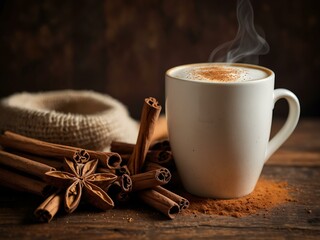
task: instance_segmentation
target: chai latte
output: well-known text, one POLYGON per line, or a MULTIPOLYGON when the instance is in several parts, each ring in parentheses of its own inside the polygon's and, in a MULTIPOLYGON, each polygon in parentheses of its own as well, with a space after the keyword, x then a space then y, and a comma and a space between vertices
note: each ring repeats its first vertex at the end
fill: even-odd
POLYGON ((172 77, 180 78, 186 80, 193 80, 211 82, 239 82, 252 81, 266 78, 271 74, 266 70, 248 65, 243 65, 239 66, 235 64, 227 64, 205 63, 203 64, 199 64, 185 65, 171 73, 172 77))

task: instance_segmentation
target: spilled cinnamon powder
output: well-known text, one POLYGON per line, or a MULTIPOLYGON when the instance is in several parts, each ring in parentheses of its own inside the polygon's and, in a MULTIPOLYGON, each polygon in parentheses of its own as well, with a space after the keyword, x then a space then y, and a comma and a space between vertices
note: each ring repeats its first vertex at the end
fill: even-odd
POLYGON ((194 196, 190 194, 186 196, 190 203, 190 208, 185 210, 185 214, 192 214, 196 215, 200 213, 204 214, 215 215, 219 215, 237 217, 241 217, 259 213, 260 212, 266 212, 271 209, 275 207, 285 203, 294 201, 294 199, 290 196, 287 182, 278 182, 266 179, 260 179, 257 184, 255 190, 250 194, 246 196, 236 199, 223 200, 207 199, 194 196))

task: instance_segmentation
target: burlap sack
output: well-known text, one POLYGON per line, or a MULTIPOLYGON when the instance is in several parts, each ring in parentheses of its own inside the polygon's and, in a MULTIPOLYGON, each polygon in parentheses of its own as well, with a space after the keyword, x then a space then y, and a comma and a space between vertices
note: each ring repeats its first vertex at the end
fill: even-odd
POLYGON ((57 143, 95 150, 108 150, 112 141, 122 141, 134 143, 136 140, 138 132, 138 123, 130 117, 125 106, 110 96, 91 91, 84 91, 65 90, 61 91, 56 91, 40 93, 18 93, 1 100, 0 105, 0 130, 10 130, 23 135, 50 142, 57 143))

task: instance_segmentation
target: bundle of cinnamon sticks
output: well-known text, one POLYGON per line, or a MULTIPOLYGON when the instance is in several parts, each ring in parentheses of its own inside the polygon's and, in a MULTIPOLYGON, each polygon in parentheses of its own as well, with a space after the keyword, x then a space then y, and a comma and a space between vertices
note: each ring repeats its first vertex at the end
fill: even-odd
POLYGON ((106 210, 113 207, 115 202, 128 200, 130 195, 136 196, 144 202, 163 213, 171 219, 189 205, 188 200, 161 186, 168 183, 173 178, 169 169, 174 169, 174 164, 168 141, 154 141, 160 137, 165 136, 166 127, 163 120, 159 118, 161 107, 155 98, 146 98, 142 110, 139 133, 136 144, 113 142, 111 146, 111 152, 101 152, 79 149, 74 147, 41 141, 7 131, 0 135, 0 145, 4 148, 0 152, 0 185, 21 191, 25 191, 44 196, 46 200, 35 210, 35 215, 38 220, 49 222, 59 210, 65 209, 66 212, 71 212, 76 209, 82 197, 88 202, 103 210, 106 210))

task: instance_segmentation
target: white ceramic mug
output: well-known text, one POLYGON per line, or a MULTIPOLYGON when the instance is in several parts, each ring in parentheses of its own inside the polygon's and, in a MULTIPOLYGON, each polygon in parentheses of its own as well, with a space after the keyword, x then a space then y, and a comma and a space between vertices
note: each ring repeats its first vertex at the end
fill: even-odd
POLYGON ((274 89, 275 74, 270 70, 260 66, 244 64, 232 64, 232 66, 250 68, 265 72, 266 76, 261 79, 241 82, 224 82, 204 81, 188 79, 178 76, 182 69, 188 69, 199 66, 211 66, 219 63, 206 63, 204 64, 192 64, 175 67, 166 72, 166 115, 168 124, 169 138, 176 165, 183 184, 187 191, 198 196, 217 198, 234 198, 243 196, 252 192, 258 180, 264 164, 268 159, 292 133, 298 122, 300 111, 299 101, 293 93, 285 89, 274 89), (286 99, 289 104, 289 112, 288 117, 284 125, 276 135, 269 141, 270 135, 273 108, 276 101, 281 98, 286 99))

